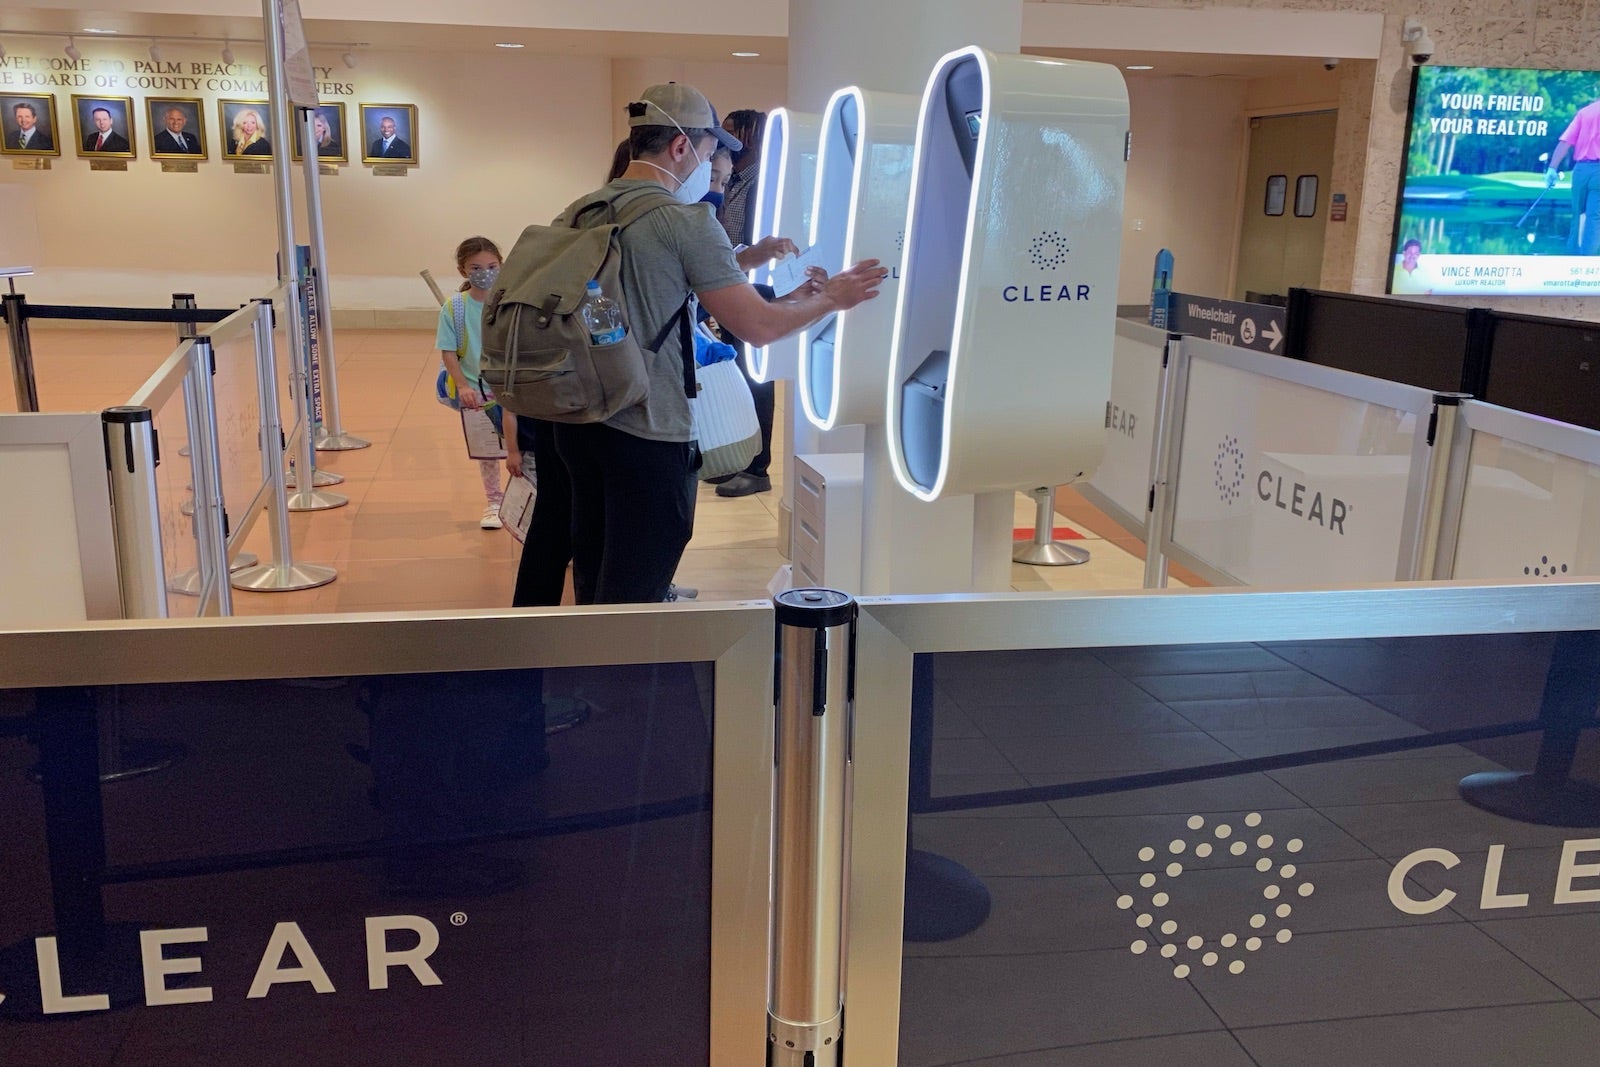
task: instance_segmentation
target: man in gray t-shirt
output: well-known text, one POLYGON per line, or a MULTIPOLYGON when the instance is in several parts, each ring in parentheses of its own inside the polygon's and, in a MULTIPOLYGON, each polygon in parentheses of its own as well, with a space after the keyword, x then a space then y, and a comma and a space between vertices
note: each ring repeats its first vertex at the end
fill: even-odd
MULTIPOLYGON (((631 164, 612 188, 655 183, 681 202, 654 210, 624 232, 621 294, 633 331, 643 346, 653 341, 694 294, 718 321, 752 344, 764 345, 875 296, 888 271, 868 260, 788 299, 767 303, 741 273, 726 235, 707 206, 699 202, 709 186, 710 159, 717 143, 736 151, 740 142, 720 128, 716 113, 702 93, 689 86, 672 83, 650 87, 629 108, 631 164)), ((555 425, 555 446, 572 479, 574 589, 579 604, 664 601, 671 579, 691 535, 697 459, 684 384, 686 354, 675 327, 649 358, 651 387, 645 400, 604 423, 555 425)))

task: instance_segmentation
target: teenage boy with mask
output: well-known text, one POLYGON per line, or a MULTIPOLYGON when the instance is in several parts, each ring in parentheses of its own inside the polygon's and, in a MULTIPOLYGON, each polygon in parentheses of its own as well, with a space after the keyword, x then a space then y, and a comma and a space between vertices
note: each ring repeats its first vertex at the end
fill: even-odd
MULTIPOLYGON (((754 343, 764 345, 875 296, 887 273, 874 259, 860 263, 797 298, 768 304, 748 283, 723 229, 699 201, 709 189, 711 157, 718 143, 735 150, 741 143, 723 130, 705 95, 689 86, 672 83, 650 87, 628 108, 632 162, 619 179, 568 208, 654 184, 680 202, 653 210, 621 234, 623 293, 609 295, 624 301, 631 329, 643 345, 653 341, 693 294, 718 321, 754 343)), ((673 329, 647 358, 650 386, 647 398, 603 423, 556 425, 556 447, 572 479, 574 583, 578 603, 662 602, 692 532, 695 451, 684 380, 681 332, 673 329)), ((553 224, 566 225, 566 212, 553 224)))

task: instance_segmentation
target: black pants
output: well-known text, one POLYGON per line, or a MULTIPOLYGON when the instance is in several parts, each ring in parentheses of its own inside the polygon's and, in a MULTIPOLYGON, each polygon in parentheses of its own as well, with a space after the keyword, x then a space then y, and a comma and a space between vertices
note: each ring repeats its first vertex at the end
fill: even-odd
POLYGON ((533 463, 537 481, 534 508, 519 564, 512 602, 513 607, 559 606, 563 594, 567 567, 573 556, 572 529, 572 482, 555 446, 555 424, 526 417, 517 417, 518 444, 526 460, 533 463))
POLYGON ((642 439, 602 424, 570 425, 555 426, 555 445, 572 481, 572 537, 574 590, 578 604, 649 603, 665 601, 674 573, 692 534, 694 502, 693 446, 687 442, 665 442, 642 439))
MULTIPOLYGON (((774 426, 776 381, 761 383, 752 378, 743 355, 744 342, 724 327, 721 332, 724 340, 740 352, 739 364, 752 394, 761 435, 761 450, 743 472, 760 478, 767 476, 771 461, 771 445, 774 426)), ((764 285, 755 285, 756 290, 769 302, 774 299, 772 287, 764 285)))

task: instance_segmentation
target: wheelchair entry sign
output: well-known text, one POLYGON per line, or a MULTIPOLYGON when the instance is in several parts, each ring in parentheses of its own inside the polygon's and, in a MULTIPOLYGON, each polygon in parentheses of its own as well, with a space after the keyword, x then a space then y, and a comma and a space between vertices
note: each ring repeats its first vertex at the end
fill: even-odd
POLYGON ((1170 329, 1177 333, 1271 354, 1284 354, 1284 339, 1286 331, 1286 308, 1179 293, 1172 293, 1171 298, 1170 329))

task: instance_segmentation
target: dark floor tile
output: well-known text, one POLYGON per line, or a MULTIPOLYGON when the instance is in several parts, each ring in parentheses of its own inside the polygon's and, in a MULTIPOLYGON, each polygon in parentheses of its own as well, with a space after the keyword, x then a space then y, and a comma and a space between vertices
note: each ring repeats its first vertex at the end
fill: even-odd
MULTIPOLYGON (((1304 803, 1266 775, 1248 774, 1215 779, 1052 801, 1049 806, 1062 817, 1161 814, 1207 814, 1217 812, 1252 811, 1306 807, 1304 803)), ((1029 780, 1040 785, 1048 784, 1062 776, 1029 776, 1029 780)))
POLYGON ((993 744, 1022 774, 1111 775, 1178 768, 1225 762, 1233 756, 1230 750, 1203 732, 1192 730, 1186 733, 1121 734, 1076 734, 1065 736, 996 739, 993 744))
POLYGON ((1494 1007, 1312 1023, 1236 1031, 1236 1036, 1260 1067, 1347 1067, 1358 1064, 1429 1067, 1539 1067, 1592 1062, 1600 1042, 1600 1021, 1571 1002, 1494 1007))
MULTIPOLYGON (((1247 759, 1313 751, 1421 735, 1424 731, 1397 718, 1388 724, 1342 727, 1301 728, 1237 731, 1214 731, 1210 734, 1240 758, 1247 759)), ((1384 758, 1418 758, 1427 754, 1428 749, 1410 749, 1389 755, 1384 758)))
POLYGON ((1294 670, 1295 666, 1269 650, 1253 644, 1102 649, 1095 651, 1100 660, 1127 675, 1176 675, 1257 671, 1294 670))
POLYGON ((1271 854, 1294 856, 1294 862, 1327 862, 1373 858, 1371 853, 1337 826, 1313 810, 1303 808, 1252 813, 1240 811, 1202 816, 1206 822, 1198 829, 1190 829, 1187 815, 1173 814, 1109 817, 1074 817, 1063 820, 1105 872, 1140 873, 1151 869, 1156 861, 1140 859, 1141 848, 1152 848, 1161 865, 1177 861, 1187 870, 1253 866, 1264 853, 1258 844, 1263 835, 1271 835, 1271 854), (1182 852, 1172 853, 1172 842, 1183 841, 1182 852), (1262 817, 1254 827, 1247 823, 1251 813, 1262 817), (1216 831, 1226 825, 1227 837, 1216 837, 1216 831), (1245 844, 1243 851, 1234 851, 1237 844, 1245 844), (1297 840, 1301 847, 1290 852, 1297 840))
POLYGON ((953 676, 942 681, 943 688, 969 712, 988 705, 1013 705, 1025 703, 1051 704, 1068 702, 1079 705, 1146 703, 1151 700, 1151 695, 1131 681, 1108 670, 1102 675, 1086 676, 1020 670, 996 675, 970 674, 953 676))
POLYGON ((932 769, 934 774, 1002 774, 1019 769, 1010 763, 993 742, 981 738, 949 738, 936 740, 933 746, 932 769))
POLYGON ((1232 1036, 1225 1033, 1203 1033, 1178 1036, 1103 1043, 1074 1047, 1043 1050, 1015 1055, 964 1061, 955 1067, 1154 1067, 1167 1064, 1180 1064, 1184 1067, 1256 1067, 1232 1036))
POLYGON ((1220 1029, 1214 1014, 1188 983, 1175 981, 1159 959, 1139 958, 1124 949, 1075 953, 957 958, 908 958, 903 965, 900 1067, 928 1067, 1059 1046, 1220 1029))
MULTIPOLYGON (((1571 996, 1579 999, 1600 997, 1600 969, 1595 965, 1600 958, 1600 924, 1591 912, 1480 922, 1481 929, 1571 996)), ((1516 912, 1507 910, 1501 914, 1515 916, 1516 912)))
MULTIPOLYGON (((1286 945, 1268 940, 1257 952, 1230 951, 1213 966, 1195 966, 1194 982, 1230 1028, 1426 1011, 1437 1011, 1565 999, 1561 991, 1472 925, 1464 923, 1441 924, 1294 936, 1286 945), (1245 959, 1243 973, 1230 973, 1231 962, 1245 959)), ((1180 963, 1190 954, 1179 953, 1180 963)))
POLYGON ((1458 785, 1461 778, 1470 773, 1500 769, 1497 764, 1472 754, 1402 760, 1372 760, 1340 761, 1268 772, 1271 778, 1311 805, 1358 805, 1456 799, 1459 795, 1458 785))
POLYGON ((1062 823, 1054 817, 1039 818, 977 819, 973 818, 917 819, 914 824, 913 839, 915 847, 952 858, 980 875, 1067 875, 1097 873, 1098 868, 1062 823))
POLYGON ((1412 803, 1322 807, 1322 813, 1381 856, 1393 862, 1421 848, 1443 848, 1459 854, 1485 852, 1495 843, 1514 848, 1559 847, 1574 831, 1519 822, 1484 811, 1458 799, 1412 803))
POLYGON ((1192 732, 1196 727, 1193 723, 1151 698, 1136 703, 1087 705, 1065 702, 1071 698, 1064 697, 1062 703, 1050 702, 1015 705, 980 706, 969 716, 974 729, 989 738, 1050 736, 1089 733, 1122 734, 1170 732, 1192 732))
MULTIPOLYGON (((1015 789, 1027 788, 1033 783, 1019 774, 1013 772, 1000 774, 938 774, 932 778, 932 795, 940 799, 1015 789)), ((1001 807, 976 808, 963 812, 932 814, 923 817, 937 819, 956 817, 992 818, 1037 817, 1051 814, 1050 808, 1045 803, 1028 803, 1001 807)))
POLYGON ((1164 674, 1135 676, 1134 680, 1143 689, 1161 701, 1217 700, 1261 697, 1345 695, 1343 690, 1313 675, 1297 670, 1278 670, 1232 673, 1164 674))
POLYGON ((952 941, 905 945, 906 956, 978 956, 1034 954, 1045 952, 1076 952, 1095 949, 1125 948, 1138 936, 1125 914, 1115 908, 1116 891, 1103 875, 1072 877, 992 877, 985 880, 991 899, 991 912, 986 922, 972 933, 952 941))
POLYGON ((1169 706, 1191 724, 1209 732, 1389 725, 1396 721, 1395 715, 1361 698, 1344 694, 1312 696, 1244 697, 1218 700, 1172 701, 1169 706))

